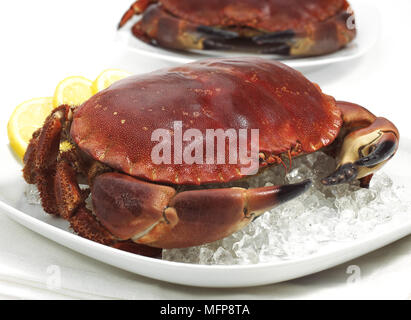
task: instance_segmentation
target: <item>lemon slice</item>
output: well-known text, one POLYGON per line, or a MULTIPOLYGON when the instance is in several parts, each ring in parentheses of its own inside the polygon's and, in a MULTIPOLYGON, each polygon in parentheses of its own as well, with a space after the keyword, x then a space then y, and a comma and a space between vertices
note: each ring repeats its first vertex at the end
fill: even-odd
POLYGON ((86 101, 93 95, 92 86, 93 85, 92 81, 88 79, 81 76, 73 76, 65 79, 60 82, 57 86, 54 95, 53 103, 55 107, 65 104, 72 106, 78 106, 86 101))
POLYGON ((92 88, 94 94, 105 89, 115 82, 131 75, 131 74, 123 70, 117 69, 107 69, 100 74, 93 83, 92 88))
POLYGON ((52 96, 47 98, 37 98, 24 102, 16 107, 9 120, 7 128, 11 148, 15 151, 17 155, 21 158, 23 157, 33 133, 39 128, 43 126, 44 121, 53 109, 53 100, 52 96))

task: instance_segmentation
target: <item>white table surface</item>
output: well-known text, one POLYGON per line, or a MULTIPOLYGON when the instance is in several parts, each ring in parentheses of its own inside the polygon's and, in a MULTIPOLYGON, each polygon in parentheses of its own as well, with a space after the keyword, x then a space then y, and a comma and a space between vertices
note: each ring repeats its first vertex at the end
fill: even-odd
MULTIPOLYGON (((0 299, 76 299, 80 298, 137 299, 411 299, 411 236, 358 259, 326 271, 303 278, 279 284, 239 289, 207 289, 179 286, 146 278, 126 272, 85 257, 42 237, 9 219, 0 210, 0 299), (61 285, 57 287, 50 280, 57 269, 60 275, 61 285)), ((57 82, 70 75, 82 75, 93 79, 104 69, 114 67, 140 73, 169 65, 168 63, 143 58, 127 52, 113 42, 116 25, 122 13, 130 4, 132 0, 87 0, 40 0, 36 1, 21 0, 17 1, 2 1, 0 5, 0 28, 1 32, 0 69, 1 106, 0 110, 1 148, 6 151, 8 143, 6 128, 7 121, 14 107, 21 102, 31 98, 52 95, 57 82)), ((411 128, 409 124, 411 83, 409 79, 411 68, 410 57, 411 1, 407 0, 352 0, 353 4, 359 1, 371 1, 379 8, 383 21, 381 38, 374 50, 358 60, 311 71, 306 74, 311 80, 319 83, 325 92, 339 99, 352 101, 368 107, 376 114, 387 117, 397 125, 403 136, 411 137, 411 128)))

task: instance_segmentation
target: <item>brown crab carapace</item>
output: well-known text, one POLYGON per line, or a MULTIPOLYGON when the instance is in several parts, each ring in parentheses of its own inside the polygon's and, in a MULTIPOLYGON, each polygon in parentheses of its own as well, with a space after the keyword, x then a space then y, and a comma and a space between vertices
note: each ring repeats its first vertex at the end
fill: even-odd
MULTIPOLYGON (((247 164, 230 164, 226 153, 226 164, 207 163, 155 164, 150 156, 156 143, 152 138, 153 131, 159 128, 172 131, 175 120, 181 121, 185 128, 196 128, 202 132, 211 129, 259 129, 259 169, 278 164, 283 164, 285 160, 320 150, 336 156, 338 165, 334 173, 322 180, 325 185, 334 185, 359 179, 366 188, 374 172, 381 168, 397 151, 399 140, 399 133, 395 126, 385 118, 377 117, 364 108, 351 103, 339 102, 327 95, 300 73, 280 63, 257 58, 237 58, 233 59, 211 59, 124 79, 92 97, 80 107, 60 106, 52 112, 41 129, 34 134, 25 156, 24 178, 27 182, 38 186, 44 210, 67 219, 77 234, 97 242, 146 255, 159 255, 158 248, 177 248, 199 245, 221 239, 242 228, 269 209, 302 194, 310 185, 310 181, 289 185, 264 187, 252 189, 226 187, 225 183, 247 178, 242 170, 247 164), (71 150, 63 152, 58 149, 62 141, 69 141, 74 146, 71 150), (92 208, 87 207, 85 200, 91 191, 92 208), (90 189, 80 189, 79 184, 88 184, 90 189)), ((182 150, 191 146, 186 140, 182 150)))
POLYGON ((341 49, 353 40, 356 35, 356 30, 353 12, 346 0, 136 0, 126 12, 119 23, 119 27, 123 26, 135 15, 142 15, 141 19, 132 27, 133 34, 138 38, 148 43, 166 48, 182 50, 198 50, 213 49, 236 50, 296 56, 313 56, 327 54, 341 49))

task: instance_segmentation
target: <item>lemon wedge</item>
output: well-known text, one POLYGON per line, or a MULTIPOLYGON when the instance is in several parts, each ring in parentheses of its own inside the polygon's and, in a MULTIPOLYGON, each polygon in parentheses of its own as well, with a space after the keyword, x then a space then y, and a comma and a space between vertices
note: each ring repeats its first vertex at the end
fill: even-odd
POLYGON ((93 83, 92 88, 94 94, 101 91, 105 89, 115 82, 131 75, 131 74, 123 70, 117 69, 107 69, 100 74, 93 83))
MULTIPOLYGON (((16 107, 9 120, 8 125, 8 135, 11 147, 21 159, 24 155, 33 133, 39 128, 43 126, 44 121, 54 108, 64 104, 72 106, 78 106, 86 101, 96 93, 108 87, 115 82, 130 75, 128 72, 118 69, 107 69, 100 74, 94 82, 82 76, 75 76, 69 77, 61 81, 57 86, 55 90, 54 97, 41 98, 37 98, 24 102, 16 107)), ((68 143, 63 142, 61 146, 63 150, 69 150, 72 146, 68 143)))
POLYGON ((72 106, 79 106, 87 100, 93 95, 92 87, 93 83, 92 81, 84 77, 80 76, 73 76, 65 79, 60 82, 57 86, 55 90, 53 102, 55 108, 56 107, 65 104, 72 106))
POLYGON ((12 148, 21 159, 23 157, 33 133, 39 128, 43 126, 44 121, 53 109, 53 97, 48 97, 46 98, 37 98, 24 102, 16 107, 9 120, 7 128, 11 148, 12 148))

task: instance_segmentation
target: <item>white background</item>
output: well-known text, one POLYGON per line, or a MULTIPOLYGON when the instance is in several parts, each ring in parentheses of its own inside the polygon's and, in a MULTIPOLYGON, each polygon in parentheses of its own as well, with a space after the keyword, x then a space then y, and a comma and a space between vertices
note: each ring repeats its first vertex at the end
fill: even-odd
MULTIPOLYGON (((280 284, 244 289, 211 289, 191 288, 159 282, 128 273, 92 260, 56 244, 16 224, 0 212, 0 298, 115 298, 138 299, 228 299, 323 298, 327 299, 386 298, 411 299, 411 236, 391 245, 354 261, 314 275, 280 284), (46 284, 53 265, 59 265, 63 281, 62 288, 55 290, 46 284), (353 279, 346 269, 351 265, 359 266, 361 273, 360 281, 355 284, 346 284, 353 279)), ((93 79, 105 68, 122 68, 135 73, 140 73, 167 66, 167 63, 136 56, 113 44, 116 26, 121 15, 131 5, 131 0, 21 0, 17 1, 0 1, 0 93, 1 97, 0 120, 2 152, 8 152, 6 123, 14 107, 23 101, 36 97, 51 96, 57 83, 69 75, 82 75, 93 79)), ((370 1, 379 8, 383 21, 381 37, 376 47, 364 57, 355 61, 315 70, 306 74, 312 81, 318 82, 325 92, 341 100, 353 101, 369 108, 376 114, 387 117, 395 123, 403 136, 411 137, 410 112, 410 64, 411 0, 352 0, 352 2, 370 1)))

